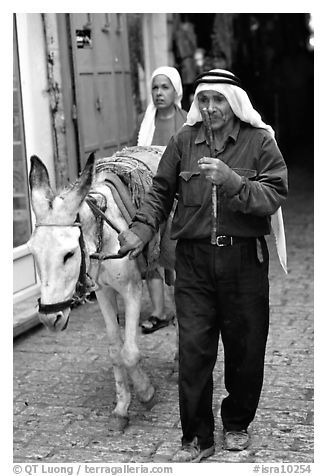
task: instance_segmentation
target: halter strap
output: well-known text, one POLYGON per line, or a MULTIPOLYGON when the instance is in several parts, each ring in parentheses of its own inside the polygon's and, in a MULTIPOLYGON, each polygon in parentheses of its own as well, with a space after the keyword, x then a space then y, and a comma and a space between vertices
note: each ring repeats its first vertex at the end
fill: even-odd
POLYGON ((84 296, 86 288, 86 269, 85 248, 85 244, 80 222, 79 221, 79 215, 77 215, 77 221, 73 223, 69 224, 57 224, 37 223, 35 227, 48 226, 71 227, 75 226, 80 227, 81 230, 79 238, 79 242, 81 253, 81 261, 79 277, 78 279, 73 297, 67 300, 52 304, 41 304, 41 298, 38 299, 39 308, 39 312, 43 314, 50 314, 62 311, 67 308, 72 306, 76 302, 78 301, 84 296))
POLYGON ((69 307, 74 303, 74 299, 72 298, 68 299, 68 300, 52 304, 43 304, 41 303, 41 299, 39 297, 38 302, 39 308, 39 312, 42 314, 51 314, 57 312, 59 312, 69 307))
MULTIPOLYGON (((79 243, 81 252, 81 260, 80 271, 78 279, 73 297, 73 302, 77 301, 79 299, 85 295, 87 287, 86 282, 86 256, 85 258, 86 250, 85 243, 83 233, 81 228, 79 239, 79 243)), ((79 221, 80 218, 78 213, 77 218, 77 223, 81 223, 79 221)))

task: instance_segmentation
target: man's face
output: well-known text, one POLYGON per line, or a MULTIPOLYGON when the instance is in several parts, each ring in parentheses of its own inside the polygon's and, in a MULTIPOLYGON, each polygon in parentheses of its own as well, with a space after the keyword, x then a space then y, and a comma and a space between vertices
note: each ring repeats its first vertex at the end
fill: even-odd
POLYGON ((167 76, 161 74, 154 77, 152 83, 152 96, 155 107, 159 109, 164 109, 170 107, 174 102, 176 93, 174 88, 170 80, 167 76))
POLYGON ((211 90, 206 90, 201 92, 197 95, 199 110, 203 119, 203 109, 206 108, 210 114, 212 129, 217 130, 222 129, 232 122, 235 116, 225 96, 218 92, 211 90))

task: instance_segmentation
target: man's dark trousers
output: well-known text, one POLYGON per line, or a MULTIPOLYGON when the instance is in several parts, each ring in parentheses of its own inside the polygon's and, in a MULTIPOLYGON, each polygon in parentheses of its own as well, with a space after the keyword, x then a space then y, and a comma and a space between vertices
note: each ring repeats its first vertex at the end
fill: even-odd
POLYGON ((179 240, 176 251, 176 273, 175 292, 176 308, 179 327, 179 389, 180 411, 183 436, 181 441, 190 442, 196 436, 202 450, 214 445, 214 417, 212 409, 213 387, 212 373, 217 357, 219 335, 221 335, 224 349, 225 373, 225 385, 228 395, 222 402, 221 417, 225 430, 235 430, 246 429, 254 417, 259 401, 263 380, 264 359, 269 323, 269 313, 268 250, 264 238, 255 238, 230 246, 219 247, 210 244, 209 240, 179 240), (262 256, 257 252, 257 246, 261 246, 262 256))

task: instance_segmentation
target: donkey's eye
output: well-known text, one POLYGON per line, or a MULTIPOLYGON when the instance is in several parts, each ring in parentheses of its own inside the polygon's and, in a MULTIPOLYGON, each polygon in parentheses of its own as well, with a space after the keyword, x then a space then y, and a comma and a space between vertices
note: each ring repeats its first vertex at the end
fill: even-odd
POLYGON ((64 262, 65 264, 67 260, 74 256, 74 252, 71 251, 67 253, 64 257, 64 262))

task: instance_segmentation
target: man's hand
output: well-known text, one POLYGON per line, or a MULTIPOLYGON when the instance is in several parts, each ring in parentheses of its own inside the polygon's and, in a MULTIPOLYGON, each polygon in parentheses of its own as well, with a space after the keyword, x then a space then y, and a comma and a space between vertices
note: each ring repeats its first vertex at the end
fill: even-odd
POLYGON ((206 179, 219 186, 223 186, 223 190, 230 196, 235 195, 240 190, 242 185, 242 181, 241 177, 228 166, 224 162, 217 158, 204 157, 199 159, 198 163, 200 171, 205 177, 206 179))
POLYGON ((118 239, 121 246, 118 252, 120 254, 126 254, 126 252, 131 251, 128 258, 132 259, 136 258, 142 251, 145 245, 145 244, 134 232, 128 229, 119 234, 118 239))

